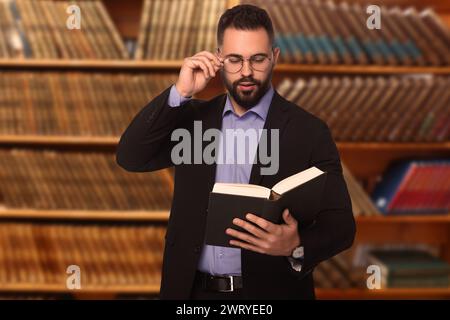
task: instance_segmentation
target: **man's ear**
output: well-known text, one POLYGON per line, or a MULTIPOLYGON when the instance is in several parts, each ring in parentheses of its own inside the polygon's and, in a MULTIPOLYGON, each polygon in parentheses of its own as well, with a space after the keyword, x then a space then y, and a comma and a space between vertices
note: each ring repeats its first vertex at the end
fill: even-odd
POLYGON ((281 51, 279 47, 274 47, 273 51, 274 55, 274 66, 277 63, 280 52, 281 51))

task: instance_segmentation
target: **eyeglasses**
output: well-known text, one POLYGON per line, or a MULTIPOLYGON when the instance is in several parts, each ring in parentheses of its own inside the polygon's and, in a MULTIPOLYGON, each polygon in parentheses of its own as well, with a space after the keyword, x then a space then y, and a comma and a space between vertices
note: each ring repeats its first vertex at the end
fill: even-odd
MULTIPOLYGON (((231 55, 225 58, 223 62, 224 62, 224 70, 229 73, 236 73, 241 71, 244 65, 244 61, 248 60, 250 64, 251 69, 255 71, 266 71, 271 64, 271 58, 264 54, 257 54, 248 58, 244 58, 238 55, 231 55)), ((220 54, 220 49, 218 48, 216 53, 220 54)))

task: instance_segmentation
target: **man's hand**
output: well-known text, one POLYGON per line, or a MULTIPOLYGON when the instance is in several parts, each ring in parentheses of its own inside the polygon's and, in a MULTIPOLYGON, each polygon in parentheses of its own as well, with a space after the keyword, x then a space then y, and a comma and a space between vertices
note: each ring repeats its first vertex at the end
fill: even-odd
POLYGON ((245 216, 251 223, 237 218, 233 219, 233 223, 249 232, 249 234, 229 228, 225 231, 228 234, 240 240, 231 240, 229 244, 238 246, 244 249, 251 250, 260 253, 276 256, 290 256, 295 248, 299 246, 301 242, 297 227, 298 224, 296 219, 289 213, 288 209, 285 209, 282 216, 285 223, 278 225, 250 213, 245 216))
POLYGON ((191 57, 185 58, 180 71, 178 79, 175 85, 178 92, 185 97, 190 97, 203 90, 211 79, 216 76, 216 72, 223 66, 223 61, 218 57, 212 53, 207 51, 202 51, 191 57))

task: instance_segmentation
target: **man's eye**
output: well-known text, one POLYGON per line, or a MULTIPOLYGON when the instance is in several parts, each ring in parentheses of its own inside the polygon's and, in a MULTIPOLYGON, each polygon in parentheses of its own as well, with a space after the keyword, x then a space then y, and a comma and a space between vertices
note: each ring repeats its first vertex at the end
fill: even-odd
POLYGON ((258 63, 264 62, 265 61, 265 57, 264 56, 261 56, 257 57, 253 57, 252 61, 258 63))
POLYGON ((229 62, 232 63, 240 63, 242 60, 239 58, 229 58, 229 62))

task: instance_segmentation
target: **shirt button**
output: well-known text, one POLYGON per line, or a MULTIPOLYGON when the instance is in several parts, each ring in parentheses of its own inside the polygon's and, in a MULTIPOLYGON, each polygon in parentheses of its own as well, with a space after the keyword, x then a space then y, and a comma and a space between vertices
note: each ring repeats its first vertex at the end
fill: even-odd
POLYGON ((223 258, 224 254, 222 253, 220 253, 219 256, 219 258, 223 258))

